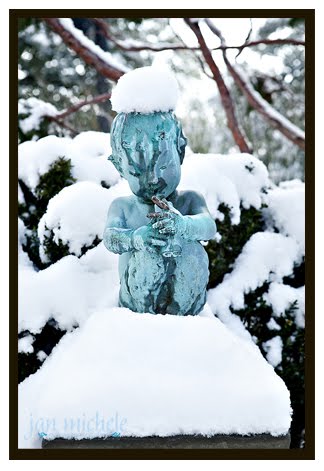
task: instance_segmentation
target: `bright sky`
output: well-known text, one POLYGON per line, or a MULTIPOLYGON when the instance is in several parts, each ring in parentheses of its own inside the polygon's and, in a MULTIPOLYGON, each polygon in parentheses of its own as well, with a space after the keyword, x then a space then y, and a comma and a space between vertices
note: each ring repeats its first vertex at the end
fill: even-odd
MULTIPOLYGON (((213 18, 212 20, 221 31, 228 45, 240 45, 244 43, 249 32, 251 23, 249 18, 213 18)), ((176 110, 179 116, 186 112, 187 106, 186 102, 190 95, 195 95, 200 97, 202 102, 207 101, 209 97, 218 93, 214 81, 207 78, 197 81, 188 77, 188 83, 182 83, 184 89, 176 110), (202 80, 204 81, 202 86, 202 80)), ((262 60, 262 64, 260 64, 260 55, 247 47, 238 58, 237 63, 248 62, 251 67, 262 71, 271 74, 271 72, 279 73, 282 69, 282 58, 278 56, 263 55, 262 60)), ((197 40, 194 34, 181 18, 173 18, 170 22, 173 29, 183 40, 187 45, 192 47, 198 45, 197 40)), ((209 29, 202 21, 200 26, 205 39, 210 48, 216 47, 220 45, 220 41, 209 29)), ((266 22, 268 18, 252 18, 252 33, 250 40, 255 39, 257 30, 266 22)), ((223 60, 221 51, 215 51, 213 54, 221 72, 225 73, 226 67, 223 60)), ((167 52, 157 54, 155 60, 163 62, 171 58, 172 53, 167 52)), ((229 50, 228 56, 233 62, 237 52, 237 50, 229 50)), ((281 37, 286 37, 284 33, 281 37)))
MULTIPOLYGON (((212 20, 221 31, 228 45, 240 45, 244 43, 250 29, 250 18, 213 18, 212 20)), ((173 28, 181 37, 187 45, 194 46, 198 45, 195 35, 181 19, 176 18, 171 20, 171 24, 173 28)), ((242 63, 246 60, 252 67, 259 68, 260 64, 260 55, 254 52, 250 49, 245 49, 238 58, 238 63, 242 63)), ((281 69, 282 65, 281 57, 264 56, 262 60, 262 67, 264 71, 268 71, 273 70, 278 73, 281 69)), ((202 21, 200 26, 207 44, 211 48, 220 46, 220 41, 202 21)), ((252 34, 250 39, 254 39, 257 31, 266 22, 268 18, 252 18, 252 34)), ((227 68, 221 59, 221 51, 215 51, 214 54, 221 71, 227 68)), ((237 50, 227 52, 230 59, 235 57, 237 50)))
MULTIPOLYGON (((222 32, 227 41, 228 45, 238 45, 243 43, 250 29, 250 18, 213 18, 212 20, 222 32)), ((172 26, 189 46, 194 46, 198 44, 194 34, 185 24, 182 19, 176 18, 171 20, 172 26)), ((201 26, 203 33, 208 45, 211 47, 216 47, 219 45, 219 41, 214 34, 210 32, 209 28, 207 27, 201 22, 200 26, 201 26)), ((264 24, 267 18, 253 18, 252 21, 253 30, 255 31, 264 24)))

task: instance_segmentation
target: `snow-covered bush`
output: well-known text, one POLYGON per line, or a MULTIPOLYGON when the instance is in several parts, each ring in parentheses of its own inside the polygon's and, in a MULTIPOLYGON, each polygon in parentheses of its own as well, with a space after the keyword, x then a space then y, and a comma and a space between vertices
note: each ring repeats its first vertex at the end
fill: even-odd
MULTIPOLYGON (((85 132, 72 139, 49 136, 37 141, 25 142, 19 146, 19 339, 20 380, 35 372, 47 358, 60 338, 100 310, 117 306, 119 285, 118 256, 107 251, 101 242, 107 211, 113 199, 130 193, 127 183, 121 179, 107 158, 109 154, 109 134, 85 132)), ((292 426, 300 436, 303 426, 304 264, 304 184, 299 181, 282 182, 278 187, 269 180, 266 167, 259 160, 248 154, 190 154, 184 160, 180 188, 201 191, 217 224, 217 237, 206 245, 210 263, 208 302, 211 311, 235 334, 255 342, 265 357, 283 379, 290 391, 294 414, 292 426)))

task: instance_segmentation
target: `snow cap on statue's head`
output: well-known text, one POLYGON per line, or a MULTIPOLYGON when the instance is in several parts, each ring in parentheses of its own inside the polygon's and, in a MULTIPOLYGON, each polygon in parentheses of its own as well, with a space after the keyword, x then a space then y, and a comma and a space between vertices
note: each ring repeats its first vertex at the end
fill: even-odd
POLYGON ((135 112, 144 114, 148 114, 156 112, 166 112, 174 110, 176 106, 179 94, 179 89, 177 81, 171 71, 165 66, 153 65, 132 70, 124 75, 118 80, 117 84, 112 93, 111 98, 112 109, 119 113, 130 113, 135 112))

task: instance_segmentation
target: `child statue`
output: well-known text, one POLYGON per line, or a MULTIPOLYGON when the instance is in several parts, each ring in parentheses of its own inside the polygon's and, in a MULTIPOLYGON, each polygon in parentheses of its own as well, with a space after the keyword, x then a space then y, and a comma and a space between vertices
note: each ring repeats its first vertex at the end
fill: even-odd
POLYGON ((180 181, 181 167, 185 153, 186 139, 168 101, 159 102, 159 87, 154 81, 163 79, 164 88, 171 84, 169 90, 170 96, 174 90, 175 78, 165 71, 157 73, 154 67, 145 67, 128 73, 121 78, 115 89, 115 109, 119 112, 115 118, 111 130, 111 140, 112 154, 109 158, 119 172, 128 182, 133 195, 115 199, 111 204, 104 233, 104 243, 107 249, 120 255, 119 265, 120 283, 119 305, 137 312, 148 312, 158 314, 191 315, 198 314, 203 308, 206 298, 206 288, 209 275, 207 255, 201 243, 215 237, 216 226, 208 211, 204 198, 194 191, 176 191, 180 181), (131 90, 134 102, 142 93, 145 98, 132 108, 124 97, 131 90), (123 104, 118 106, 118 98, 123 94, 123 104), (154 89, 155 95, 150 94, 150 87, 154 89), (133 80, 140 76, 143 80, 133 80))

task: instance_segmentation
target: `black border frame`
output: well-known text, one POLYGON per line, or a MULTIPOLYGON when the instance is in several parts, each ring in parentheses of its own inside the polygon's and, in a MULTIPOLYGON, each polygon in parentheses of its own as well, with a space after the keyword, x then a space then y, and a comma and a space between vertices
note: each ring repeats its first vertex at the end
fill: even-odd
POLYGON ((17 9, 9 11, 9 26, 10 60, 9 69, 10 97, 9 130, 10 152, 9 177, 9 242, 10 317, 9 356, 10 360, 9 371, 9 459, 35 459, 39 460, 66 459, 125 459, 218 459, 241 460, 249 459, 266 460, 273 459, 294 460, 298 459, 307 460, 315 460, 315 243, 315 9, 249 9, 175 10, 105 9, 69 9, 65 10, 17 9), (306 194, 305 198, 306 208, 306 297, 305 362, 305 448, 301 449, 248 450, 172 449, 167 450, 151 449, 128 450, 88 449, 18 449, 18 350, 17 346, 18 310, 18 247, 17 224, 18 208, 16 202, 16 187, 18 176, 17 128, 18 114, 17 108, 18 94, 17 68, 18 64, 18 18, 35 17, 98 17, 159 18, 163 16, 170 17, 199 17, 243 18, 247 17, 300 18, 305 19, 306 43, 305 57, 306 81, 305 103, 306 107, 306 168, 305 172, 306 194))

